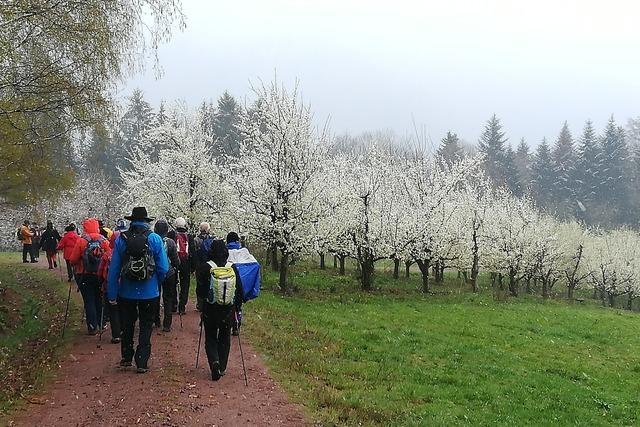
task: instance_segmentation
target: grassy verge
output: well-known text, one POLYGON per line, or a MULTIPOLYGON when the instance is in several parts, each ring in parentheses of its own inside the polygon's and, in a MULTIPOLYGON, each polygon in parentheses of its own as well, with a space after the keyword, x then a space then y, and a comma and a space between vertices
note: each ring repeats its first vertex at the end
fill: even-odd
MULTIPOLYGON (((496 303, 489 292, 474 295, 461 290, 453 277, 434 295, 422 297, 416 290, 416 278, 394 282, 381 273, 377 283, 386 292, 360 293, 352 278, 335 276, 333 272, 298 268, 294 277, 301 290, 294 296, 285 298, 268 290, 246 306, 246 335, 264 355, 273 373, 293 398, 308 410, 312 418, 324 425, 633 425, 640 423, 640 357, 639 314, 602 308, 595 304, 571 305, 561 301, 542 302, 538 297, 525 297, 496 303)), ((267 289, 276 282, 275 275, 267 272, 265 279, 267 289)))
POLYGON ((64 315, 68 285, 47 271, 30 264, 21 264, 19 254, 0 253, 0 419, 25 401, 30 399, 30 394, 41 386, 57 365, 63 346, 76 332, 73 325, 69 325, 65 341, 60 338, 64 315))

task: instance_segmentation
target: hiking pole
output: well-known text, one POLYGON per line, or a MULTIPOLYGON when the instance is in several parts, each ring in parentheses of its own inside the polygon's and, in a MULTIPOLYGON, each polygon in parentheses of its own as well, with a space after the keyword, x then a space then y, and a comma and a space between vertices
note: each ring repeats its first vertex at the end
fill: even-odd
POLYGON ((69 284, 68 295, 66 303, 66 307, 65 312, 64 321, 62 333, 62 338, 64 338, 68 315, 69 309, 70 299, 71 293, 72 283, 70 280, 69 284))
POLYGON ((203 322, 201 318, 200 325, 200 332, 199 336, 197 352, 196 363, 196 368, 198 368, 199 356, 201 344, 202 335, 203 327, 203 322))
MULTIPOLYGON (((241 342, 240 335, 240 327, 238 324, 238 330, 237 328, 238 336, 237 334, 238 339, 239 349, 240 349, 242 365, 243 369, 245 384, 245 386, 248 386, 248 382, 246 369, 245 364, 241 342)), ((238 317, 237 312, 236 310, 235 315, 236 323, 238 323, 238 317)))
POLYGON ((104 319, 105 305, 106 307, 105 300, 105 296, 102 292, 101 301, 102 306, 101 309, 100 329, 99 334, 99 341, 101 342, 102 335, 104 331, 104 319))

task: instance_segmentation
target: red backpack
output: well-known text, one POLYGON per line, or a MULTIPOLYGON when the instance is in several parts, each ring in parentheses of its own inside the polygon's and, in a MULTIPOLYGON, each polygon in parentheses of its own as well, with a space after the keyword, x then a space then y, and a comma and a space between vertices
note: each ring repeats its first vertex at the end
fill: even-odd
POLYGON ((189 240, 188 236, 186 232, 176 232, 176 241, 178 256, 180 260, 181 264, 187 263, 189 256, 189 240))

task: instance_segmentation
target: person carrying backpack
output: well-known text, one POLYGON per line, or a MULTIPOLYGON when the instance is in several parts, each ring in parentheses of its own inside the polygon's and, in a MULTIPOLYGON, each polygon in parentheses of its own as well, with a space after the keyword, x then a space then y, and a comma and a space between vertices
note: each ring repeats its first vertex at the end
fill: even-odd
POLYGON ((42 234, 42 229, 36 223, 32 223, 30 231, 31 231, 32 235, 31 256, 32 260, 31 262, 39 262, 40 243, 42 234))
POLYGON ((56 254, 56 250, 58 243, 61 239, 59 232, 53 227, 52 221, 47 221, 46 229, 42 234, 40 241, 40 245, 41 249, 45 251, 47 257, 48 265, 49 269, 57 268, 56 254))
MULTIPOLYGON (((229 232, 226 238, 227 246, 229 253, 228 261, 233 263, 237 267, 242 281, 243 289, 243 300, 246 302, 259 296, 261 284, 261 266, 253 255, 250 254, 247 248, 242 247, 239 236, 236 232, 229 232)), ((232 326, 232 335, 237 336, 241 325, 242 317, 242 312, 235 312, 232 317, 233 321, 232 326)))
MULTIPOLYGON (((180 264, 176 243, 171 238, 167 237, 169 226, 165 219, 158 219, 154 226, 154 232, 162 238, 165 251, 170 263, 169 270, 164 281, 162 282, 160 291, 162 298, 164 308, 162 326, 164 332, 170 332, 172 323, 172 319, 173 305, 177 295, 176 282, 177 272, 179 268, 180 264)), ((156 325, 159 326, 160 322, 160 303, 158 299, 158 303, 156 307, 155 320, 156 325)))
POLYGON ((99 268, 104 252, 111 252, 108 240, 103 237, 99 232, 98 221, 94 218, 90 218, 83 221, 83 232, 82 236, 78 238, 72 252, 69 260, 74 266, 78 285, 83 299, 87 326, 89 335, 94 335, 98 333, 99 321, 102 317, 102 311, 103 307, 100 288, 101 282, 99 275, 99 268))
POLYGON ((109 323, 111 327, 111 343, 116 344, 121 342, 121 333, 120 318, 118 306, 109 304, 107 298, 107 288, 108 274, 112 253, 105 251, 101 260, 98 273, 101 283, 101 294, 103 298, 104 309, 105 311, 104 321, 109 323))
MULTIPOLYGON (((206 263, 209 259, 208 256, 211 245, 215 238, 210 233, 210 225, 206 222, 202 222, 199 227, 199 235, 194 239, 195 249, 194 264, 197 271, 201 265, 206 263)), ((203 305, 203 300, 197 295, 196 309, 201 312, 203 305)), ((200 286, 197 282, 198 278, 196 274, 196 286, 200 286)))
POLYGON ((27 254, 29 254, 31 263, 38 262, 34 259, 32 249, 31 251, 33 241, 32 240, 34 235, 29 228, 30 222, 26 219, 23 224, 20 228, 18 234, 21 238, 21 240, 23 247, 22 255, 23 257, 23 263, 28 263, 27 254))
POLYGON ((70 260, 73 249, 79 237, 76 231, 76 227, 74 223, 70 223, 69 225, 65 227, 65 233, 55 249, 63 251, 63 257, 65 260, 67 269, 68 277, 68 281, 71 282, 75 275, 73 265, 70 260))
POLYGON ((116 225, 115 230, 114 230, 109 238, 110 245, 112 249, 114 248, 115 244, 115 240, 117 239, 121 232, 128 230, 126 229, 128 228, 124 219, 121 218, 116 221, 116 225))
POLYGON ((207 256, 207 262, 201 264, 196 272, 197 278, 196 294, 203 300, 203 305, 201 317, 205 332, 205 348, 211 372, 212 380, 216 381, 225 375, 231 343, 231 327, 233 310, 240 312, 243 301, 241 277, 236 266, 228 261, 229 254, 224 241, 215 239, 211 244, 207 256))
POLYGON ((180 262, 177 279, 180 289, 179 294, 174 301, 173 308, 173 313, 179 312, 184 315, 188 299, 190 284, 191 274, 194 270, 195 264, 194 265, 195 244, 194 237, 188 233, 186 220, 182 217, 177 217, 173 223, 174 230, 169 231, 167 236, 175 241, 180 262))
POLYGON ((121 232, 116 240, 108 275, 107 295, 110 305, 119 305, 122 331, 120 367, 131 367, 135 356, 135 361, 138 373, 147 373, 149 368, 148 362, 151 354, 151 337, 156 304, 159 298, 159 286, 164 280, 169 269, 169 263, 161 237, 150 230, 150 223, 153 219, 149 218, 145 207, 134 207, 131 215, 124 218, 131 221, 128 231, 121 232), (136 320, 139 319, 139 331, 138 344, 135 350, 133 338, 136 320))

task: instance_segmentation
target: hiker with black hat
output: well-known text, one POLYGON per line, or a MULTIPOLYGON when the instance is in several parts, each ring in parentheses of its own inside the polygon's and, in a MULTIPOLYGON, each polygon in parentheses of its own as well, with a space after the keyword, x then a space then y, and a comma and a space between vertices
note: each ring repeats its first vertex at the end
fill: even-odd
POLYGON ((47 223, 45 231, 42 234, 40 241, 40 245, 41 249, 45 251, 48 263, 48 268, 50 269, 57 268, 56 253, 56 248, 58 243, 61 239, 59 232, 53 227, 53 223, 49 220, 47 223))
POLYGON ((207 254, 207 262, 201 264, 196 272, 197 278, 197 284, 196 293, 203 301, 202 313, 201 317, 205 332, 205 348, 211 372, 212 380, 216 381, 225 375, 231 342, 231 330, 233 309, 240 313, 243 301, 242 282, 236 266, 228 261, 229 252, 223 240, 213 240, 207 254))
POLYGON ((159 298, 159 286, 164 280, 169 269, 169 263, 161 237, 150 229, 150 224, 154 219, 149 218, 145 207, 134 207, 131 216, 124 217, 131 222, 128 230, 121 233, 115 242, 111 263, 109 267, 107 296, 111 305, 119 305, 121 318, 122 334, 120 367, 131 367, 134 357, 138 373, 146 373, 149 368, 148 362, 151 354, 151 336, 156 304, 159 298), (134 352, 133 336, 136 320, 140 318, 138 345, 134 352))

